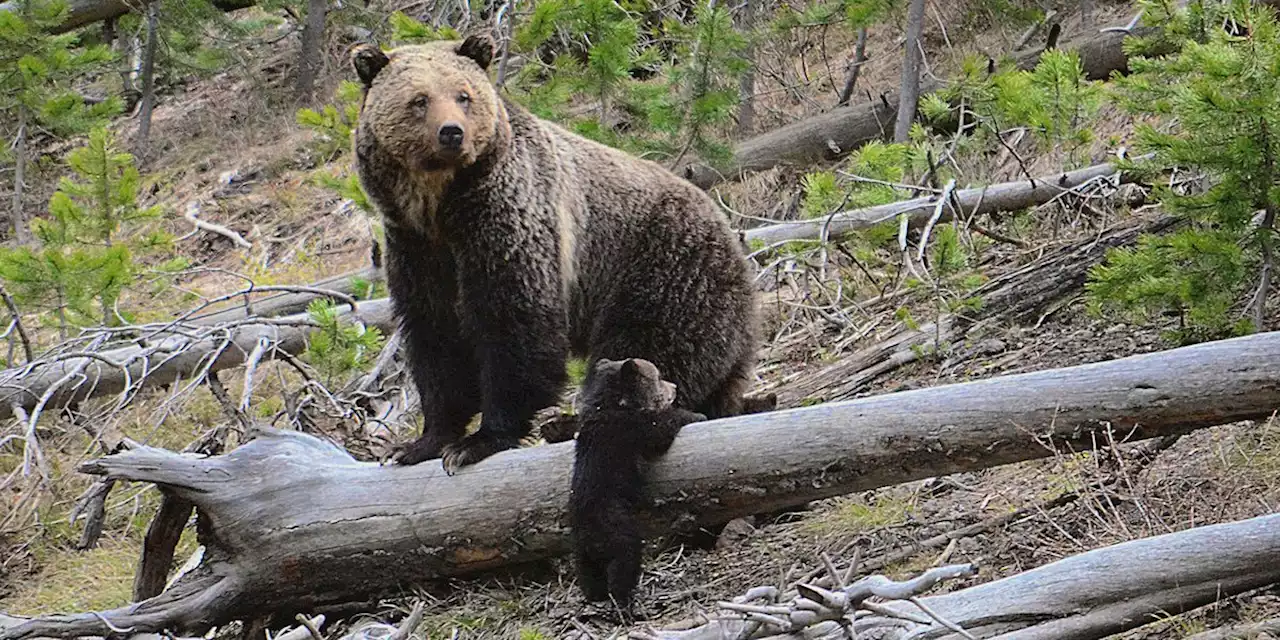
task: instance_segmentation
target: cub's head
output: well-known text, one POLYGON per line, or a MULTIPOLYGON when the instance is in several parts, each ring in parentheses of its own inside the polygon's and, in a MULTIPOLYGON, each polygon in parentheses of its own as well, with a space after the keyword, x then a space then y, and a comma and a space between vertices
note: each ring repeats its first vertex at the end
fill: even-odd
POLYGON ((658 368, 647 360, 635 358, 620 361, 601 359, 597 361, 589 379, 579 394, 576 402, 579 412, 607 410, 662 410, 672 406, 676 393, 676 386, 672 383, 661 379, 658 368))
POLYGON ((471 165, 489 149, 501 129, 507 127, 505 111, 486 72, 493 55, 493 43, 485 36, 472 36, 463 41, 436 42, 402 47, 386 52, 373 45, 361 44, 351 50, 351 61, 365 90, 357 134, 357 145, 362 137, 371 136, 379 149, 389 154, 406 168, 432 171, 461 169, 471 165))

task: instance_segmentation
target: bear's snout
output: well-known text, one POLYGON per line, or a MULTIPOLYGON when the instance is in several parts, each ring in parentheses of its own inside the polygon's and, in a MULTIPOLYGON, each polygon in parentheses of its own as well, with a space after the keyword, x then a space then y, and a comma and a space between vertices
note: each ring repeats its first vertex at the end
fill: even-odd
POLYGON ((464 130, 459 124, 453 123, 447 123, 440 127, 438 135, 439 141, 442 146, 447 149, 456 150, 461 148, 464 137, 464 130))

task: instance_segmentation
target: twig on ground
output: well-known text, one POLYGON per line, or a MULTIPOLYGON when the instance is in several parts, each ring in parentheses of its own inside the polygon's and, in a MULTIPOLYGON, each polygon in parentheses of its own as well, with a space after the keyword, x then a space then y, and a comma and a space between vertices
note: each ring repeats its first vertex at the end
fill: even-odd
POLYGON ((190 202, 183 217, 198 229, 217 234, 229 239, 235 244, 240 247, 248 249, 252 249, 253 245, 238 233, 224 226, 201 220, 197 217, 200 210, 198 202, 190 202))

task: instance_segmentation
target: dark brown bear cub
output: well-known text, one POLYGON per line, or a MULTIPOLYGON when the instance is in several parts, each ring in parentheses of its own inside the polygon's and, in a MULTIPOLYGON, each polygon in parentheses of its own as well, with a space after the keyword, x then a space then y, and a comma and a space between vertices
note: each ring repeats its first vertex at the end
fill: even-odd
POLYGON ((354 141, 360 182, 385 222, 387 282, 423 410, 423 436, 395 455, 401 465, 440 457, 449 473, 520 443, 538 410, 557 404, 566 381, 565 362, 571 353, 589 360, 645 358, 677 386, 676 406, 717 418, 741 413, 759 345, 756 290, 738 239, 710 196, 662 167, 589 140, 539 118, 502 96, 488 78, 493 43, 480 36, 460 42, 436 42, 384 51, 364 44, 351 57, 365 90, 354 141), (466 436, 466 426, 478 411, 482 417, 478 431, 466 436))
POLYGON ((613 600, 625 616, 630 616, 632 595, 641 573, 642 540, 636 511, 640 503, 646 463, 666 453, 683 425, 706 420, 705 416, 672 406, 676 393, 675 384, 662 380, 657 367, 642 358, 616 361, 602 359, 594 366, 592 379, 584 386, 579 398, 579 432, 576 443, 569 512, 574 560, 583 592, 588 601, 613 600))

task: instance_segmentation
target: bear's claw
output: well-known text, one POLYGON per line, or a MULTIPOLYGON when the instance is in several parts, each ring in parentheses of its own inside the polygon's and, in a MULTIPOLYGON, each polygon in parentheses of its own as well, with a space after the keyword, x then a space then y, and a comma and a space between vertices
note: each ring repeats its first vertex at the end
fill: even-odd
POLYGON ((519 447, 519 441, 515 439, 501 438, 491 436, 482 432, 478 432, 468 436, 457 442, 446 445, 442 448, 442 462, 444 469, 448 475, 452 476, 462 467, 476 463, 500 451, 519 447))

